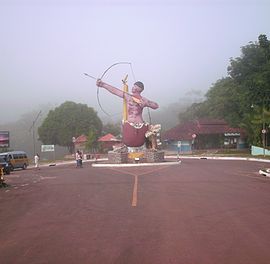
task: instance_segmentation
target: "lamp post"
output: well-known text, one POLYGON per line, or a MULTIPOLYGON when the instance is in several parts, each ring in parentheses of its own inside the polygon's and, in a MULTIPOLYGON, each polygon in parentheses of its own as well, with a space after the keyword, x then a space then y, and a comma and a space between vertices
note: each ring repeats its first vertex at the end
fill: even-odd
MULTIPOLYGON (((269 100, 262 99, 264 100, 260 101, 262 102, 262 129, 261 131, 262 135, 263 151, 263 156, 265 157, 266 141, 267 132, 266 128, 265 113, 265 102, 269 100)), ((254 106, 252 103, 251 108, 254 108, 254 106)))
POLYGON ((177 146, 177 160, 180 161, 180 157, 181 147, 181 141, 178 141, 177 146))
POLYGON ((192 154, 193 152, 195 147, 194 146, 196 137, 198 136, 194 133, 193 135, 192 133, 192 154))
POLYGON ((74 150, 74 156, 75 154, 74 158, 76 156, 76 152, 75 147, 76 138, 74 137, 72 137, 73 146, 74 150))
POLYGON ((36 150, 36 144, 35 129, 35 125, 38 119, 41 114, 42 111, 40 110, 33 122, 31 128, 30 126, 29 133, 32 129, 33 143, 33 156, 35 156, 36 150))

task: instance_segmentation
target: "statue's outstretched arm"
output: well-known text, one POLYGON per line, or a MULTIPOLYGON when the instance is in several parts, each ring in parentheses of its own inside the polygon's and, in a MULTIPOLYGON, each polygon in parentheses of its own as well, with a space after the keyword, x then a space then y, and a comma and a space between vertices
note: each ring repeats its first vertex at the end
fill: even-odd
POLYGON ((116 95, 122 98, 124 97, 124 92, 121 90, 106 83, 99 79, 98 79, 96 83, 97 86, 100 87, 101 87, 107 90, 111 93, 116 95))

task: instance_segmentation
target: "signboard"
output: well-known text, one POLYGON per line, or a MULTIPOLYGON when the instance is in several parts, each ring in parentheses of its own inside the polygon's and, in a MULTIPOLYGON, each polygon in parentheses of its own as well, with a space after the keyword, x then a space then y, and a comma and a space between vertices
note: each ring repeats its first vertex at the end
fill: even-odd
POLYGON ((197 135, 196 134, 192 134, 192 138, 195 139, 197 135))
POLYGON ((54 145, 41 145, 41 152, 52 152, 56 149, 54 149, 54 145))
POLYGON ((240 136, 240 133, 224 133, 224 136, 240 136))
POLYGON ((0 131, 0 147, 6 148, 9 147, 9 143, 10 139, 9 135, 9 131, 0 131))

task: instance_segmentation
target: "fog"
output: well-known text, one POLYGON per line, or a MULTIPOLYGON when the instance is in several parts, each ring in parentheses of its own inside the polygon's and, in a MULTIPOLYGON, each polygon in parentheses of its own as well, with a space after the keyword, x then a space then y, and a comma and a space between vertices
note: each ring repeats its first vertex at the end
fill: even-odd
MULTIPOLYGON (((99 107, 97 97, 97 88, 94 80, 85 76, 85 72, 95 77, 100 77, 107 68, 116 62, 128 62, 132 64, 120 64, 113 67, 108 71, 103 80, 121 88, 121 81, 127 73, 129 77, 129 86, 137 80, 144 82, 145 87, 144 96, 159 103, 161 109, 170 104, 197 93, 192 90, 205 92, 219 79, 226 76, 230 58, 240 56, 241 52, 240 48, 257 39, 260 34, 266 34, 269 38, 270 11, 270 2, 257 0, 227 0, 221 1, 205 0, 161 1, 139 0, 121 1, 113 0, 109 1, 101 0, 95 1, 73 0, 0 0, 0 73, 1 107, 0 124, 15 120, 25 113, 38 108, 41 104, 59 105, 67 100, 83 103, 95 108, 101 118, 106 116, 99 107)), ((117 116, 121 111, 121 101, 101 89, 99 96, 102 107, 112 116, 117 116)))

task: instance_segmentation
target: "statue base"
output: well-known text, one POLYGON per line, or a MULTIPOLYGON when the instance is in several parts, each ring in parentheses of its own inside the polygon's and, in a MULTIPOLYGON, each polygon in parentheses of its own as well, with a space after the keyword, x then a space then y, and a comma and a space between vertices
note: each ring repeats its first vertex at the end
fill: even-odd
POLYGON ((143 162, 144 160, 144 153, 142 152, 132 152, 128 153, 128 161, 131 163, 135 162, 136 163, 143 162))
POLYGON ((108 152, 108 160, 110 164, 115 164, 134 163, 158 163, 163 162, 165 161, 164 156, 164 151, 157 150, 151 149, 146 149, 142 152, 133 152, 123 151, 119 152, 111 151, 108 152))
POLYGON ((109 163, 116 164, 128 163, 128 152, 119 152, 109 151, 108 154, 108 159, 109 163))
POLYGON ((166 152, 163 151, 151 149, 147 149, 145 152, 144 157, 146 162, 149 163, 163 162, 165 161, 164 157, 164 153, 166 152))

